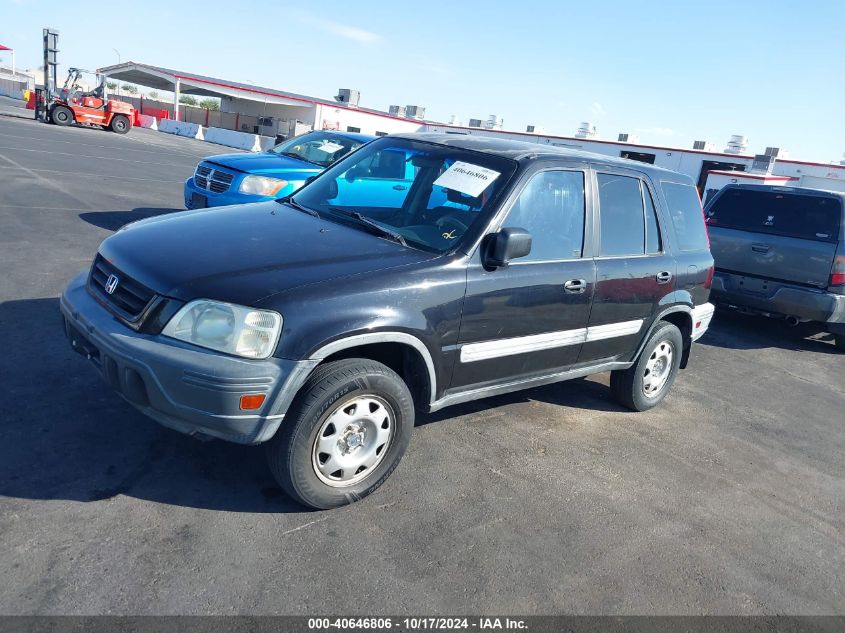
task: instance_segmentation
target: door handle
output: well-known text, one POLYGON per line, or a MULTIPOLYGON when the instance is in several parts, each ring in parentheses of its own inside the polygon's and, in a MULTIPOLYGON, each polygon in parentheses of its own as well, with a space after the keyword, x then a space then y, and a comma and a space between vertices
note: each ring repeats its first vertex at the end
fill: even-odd
POLYGON ((391 187, 395 190, 399 191, 403 191, 407 189, 407 187, 403 185, 398 184, 391 187))
POLYGON ((565 292, 572 294, 580 294, 585 292, 586 288, 586 280, 582 279, 575 279, 573 280, 569 280, 564 283, 564 288, 565 292))
POLYGON ((656 274, 656 279, 659 284, 664 284, 669 282, 672 278, 672 274, 667 271, 663 271, 656 274))
POLYGON ((771 246, 766 244, 753 244, 751 247, 752 251, 760 253, 766 253, 770 251, 771 246))

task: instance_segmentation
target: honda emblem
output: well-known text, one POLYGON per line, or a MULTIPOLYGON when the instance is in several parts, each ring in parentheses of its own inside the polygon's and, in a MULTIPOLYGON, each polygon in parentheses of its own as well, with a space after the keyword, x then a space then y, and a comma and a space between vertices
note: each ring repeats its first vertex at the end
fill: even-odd
POLYGON ((105 283, 104 288, 107 294, 112 295, 117 287, 119 283, 119 279, 115 274, 110 274, 105 283))

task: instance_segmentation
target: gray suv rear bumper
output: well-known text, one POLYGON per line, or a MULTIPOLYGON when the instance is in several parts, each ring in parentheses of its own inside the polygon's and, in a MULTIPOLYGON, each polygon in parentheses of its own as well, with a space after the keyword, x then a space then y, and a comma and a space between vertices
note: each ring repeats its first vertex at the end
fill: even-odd
POLYGON ((80 273, 66 288, 60 301, 66 332, 74 349, 90 359, 98 368, 107 382, 136 408, 163 425, 186 434, 202 434, 244 444, 258 443, 270 439, 277 430, 292 399, 319 360, 296 361, 274 358, 263 360, 240 359, 189 345, 163 336, 138 333, 122 324, 88 294, 86 287, 87 273, 80 273), (240 410, 240 397, 246 394, 266 394, 265 402, 259 410, 247 412, 240 410))
POLYGON ((799 317, 799 319, 831 324, 838 330, 840 325, 845 324, 845 296, 835 294, 822 290, 784 284, 779 282, 769 282, 765 294, 758 292, 747 292, 740 289, 740 282, 743 276, 716 270, 711 288, 711 300, 720 303, 743 307, 759 312, 778 315, 799 317))

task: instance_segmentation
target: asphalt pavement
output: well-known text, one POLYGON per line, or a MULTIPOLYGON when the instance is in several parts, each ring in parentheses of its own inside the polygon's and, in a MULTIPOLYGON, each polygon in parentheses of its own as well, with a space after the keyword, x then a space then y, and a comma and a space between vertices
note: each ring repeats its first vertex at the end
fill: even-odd
POLYGON ((843 614, 845 578, 845 359, 826 335, 752 318, 720 313, 662 406, 646 413, 630 413, 612 402, 604 375, 454 407, 419 419, 409 450, 396 472, 374 496, 340 510, 309 512, 290 501, 276 485, 264 463, 262 448, 198 441, 157 426, 114 395, 88 363, 71 351, 61 331, 57 297, 67 280, 91 263, 99 242, 128 221, 182 209, 182 183, 202 156, 230 150, 137 128, 125 136, 84 128, 63 128, 0 115, 0 543, 0 613, 5 614, 618 614, 843 614))

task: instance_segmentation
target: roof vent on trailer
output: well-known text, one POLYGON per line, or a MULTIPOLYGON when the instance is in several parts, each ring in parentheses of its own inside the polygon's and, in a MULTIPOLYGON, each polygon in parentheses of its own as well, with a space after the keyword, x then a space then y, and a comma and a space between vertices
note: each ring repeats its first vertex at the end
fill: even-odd
POLYGON ((394 116, 401 117, 406 117, 406 110, 405 106, 395 105, 389 105, 389 114, 394 116))
POLYGON ((358 90, 348 89, 339 89, 338 94, 334 97, 336 101, 353 107, 357 107, 360 100, 360 93, 358 90))
POLYGON ((732 135, 724 151, 725 153, 732 154, 742 154, 746 152, 747 148, 747 138, 743 135, 732 135))
POLYGON ((624 133, 618 133, 618 142, 624 143, 628 143, 632 144, 639 143, 640 139, 639 139, 638 135, 634 134, 624 133))
POLYGON ((589 122, 582 122, 579 126, 576 132, 575 136, 576 138, 587 139, 595 138, 597 136, 597 132, 596 127, 589 122))
POLYGON ((693 149, 701 151, 715 151, 715 145, 710 142, 702 140, 698 140, 693 142, 693 149))
POLYGON ((546 132, 545 128, 541 126, 531 125, 526 125, 526 133, 541 134, 545 134, 546 132))
POLYGON ((405 107, 406 117, 421 120, 425 118, 425 108, 417 105, 408 105, 405 107))
POLYGON ((471 127, 479 128, 483 125, 481 119, 474 119, 470 118, 469 121, 468 126, 471 127))

